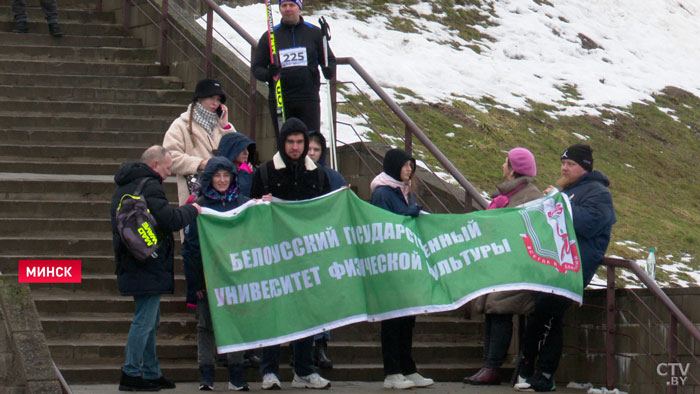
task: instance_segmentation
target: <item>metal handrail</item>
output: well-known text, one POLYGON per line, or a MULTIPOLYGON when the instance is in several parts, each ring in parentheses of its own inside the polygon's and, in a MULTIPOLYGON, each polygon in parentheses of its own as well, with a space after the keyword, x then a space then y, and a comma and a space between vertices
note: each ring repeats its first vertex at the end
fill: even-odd
MULTIPOLYGON (((615 342, 616 330, 615 315, 617 311, 615 303, 615 268, 624 268, 631 271, 661 303, 670 314, 668 336, 668 356, 671 361, 677 361, 679 338, 677 334, 677 326, 679 322, 696 341, 700 341, 700 331, 649 276, 632 260, 610 257, 606 257, 601 264, 607 265, 606 308, 606 387, 612 390, 615 386, 615 355, 615 342)), ((670 385, 668 389, 670 394, 674 394, 678 391, 676 386, 670 385)), ((658 321, 662 321, 647 305, 642 303, 658 321)), ((698 382, 695 376, 691 374, 692 379, 698 382)), ((684 348, 689 351, 688 347, 683 344, 684 348)))
POLYGON ((678 321, 694 338, 695 340, 700 342, 700 331, 685 315, 649 276, 632 260, 618 258, 606 257, 602 263, 606 265, 628 269, 634 273, 651 292, 655 297, 659 299, 666 308, 678 321))
MULTIPOLYGON (((353 57, 340 57, 336 59, 338 64, 345 64, 350 65, 386 104, 405 125, 407 129, 407 133, 414 134, 425 147, 438 161, 457 181, 477 203, 482 209, 486 209, 488 203, 478 191, 461 173, 441 151, 434 144, 413 121, 394 101, 384 90, 360 65, 353 57)), ((409 139, 407 134, 407 140, 409 139)))

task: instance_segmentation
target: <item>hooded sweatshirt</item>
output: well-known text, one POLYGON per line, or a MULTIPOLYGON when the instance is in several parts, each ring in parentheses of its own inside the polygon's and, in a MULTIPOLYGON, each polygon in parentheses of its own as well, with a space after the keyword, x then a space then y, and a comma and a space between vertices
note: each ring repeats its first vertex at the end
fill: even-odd
MULTIPOLYGON (((224 157, 216 157, 209 160, 201 176, 202 194, 196 201, 203 208, 209 208, 221 212, 228 211, 237 207, 245 202, 245 197, 241 196, 238 190, 237 179, 237 173, 231 161, 224 157), (225 170, 231 173, 231 185, 224 194, 220 193, 213 188, 212 183, 213 175, 220 170, 225 170)), ((197 224, 195 220, 184 229, 185 238, 182 248, 185 275, 187 284, 187 295, 186 299, 188 304, 197 304, 196 291, 205 289, 205 283, 197 224)))
POLYGON ((253 168, 250 163, 251 163, 255 154, 256 144, 246 136, 240 133, 230 133, 223 136, 219 144, 219 156, 228 158, 233 163, 242 151, 247 148, 249 153, 248 159, 248 163, 243 163, 236 169, 238 172, 238 184, 241 194, 250 198, 252 183, 252 176, 253 168))
POLYGON ((415 172, 415 160, 406 152, 400 149, 392 149, 387 152, 384 158, 383 165, 384 171, 375 177, 371 183, 370 187, 372 191, 371 203, 377 206, 397 214, 414 217, 419 215, 421 208, 416 202, 414 194, 410 191, 410 187, 401 181, 401 169, 407 162, 412 161, 415 172))
POLYGON ((305 124, 297 118, 289 118, 282 126, 278 140, 278 151, 271 160, 262 164, 254 173, 251 194, 251 198, 260 198, 264 195, 270 193, 275 197, 285 200, 304 200, 320 196, 331 191, 328 177, 323 168, 317 165, 307 156, 309 141, 305 124), (288 136, 299 133, 304 137, 304 146, 301 156, 298 160, 293 160, 286 155, 285 148, 285 142, 288 136), (267 174, 267 183, 263 178, 261 170, 265 165, 267 174))

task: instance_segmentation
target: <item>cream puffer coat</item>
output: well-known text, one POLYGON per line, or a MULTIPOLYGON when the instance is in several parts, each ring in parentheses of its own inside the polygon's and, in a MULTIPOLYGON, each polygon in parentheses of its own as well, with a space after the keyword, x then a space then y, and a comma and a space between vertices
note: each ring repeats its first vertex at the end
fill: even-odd
POLYGON ((229 130, 224 130, 218 124, 214 129, 213 135, 211 138, 204 129, 194 121, 192 123, 192 131, 190 132, 189 128, 190 112, 186 111, 173 121, 166 133, 163 142, 163 146, 170 151, 173 162, 171 170, 176 177, 178 192, 178 199, 179 205, 184 205, 189 195, 186 183, 185 176, 196 174, 201 162, 214 156, 212 151, 217 149, 221 138, 224 134, 237 131, 231 124, 229 130))

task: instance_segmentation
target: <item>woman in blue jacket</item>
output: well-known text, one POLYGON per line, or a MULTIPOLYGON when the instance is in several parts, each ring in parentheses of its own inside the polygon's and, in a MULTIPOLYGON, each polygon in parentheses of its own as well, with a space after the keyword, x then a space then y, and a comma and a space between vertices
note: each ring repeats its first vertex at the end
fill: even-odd
MULTIPOLYGON (((201 376, 199 390, 208 391, 213 390, 215 375, 215 368, 216 348, 210 311, 207 299, 206 288, 197 225, 195 221, 185 228, 185 240, 182 248, 187 286, 187 305, 196 305, 198 323, 197 329, 198 349, 198 360, 201 376)), ((198 205, 222 212, 236 208, 244 202, 245 198, 240 194, 237 179, 237 172, 229 159, 220 156, 209 159, 200 179, 202 194, 197 200, 198 205)), ((243 352, 235 352, 226 354, 228 364, 229 380, 229 390, 248 391, 248 385, 243 376, 243 352)))
MULTIPOLYGON (((381 339, 385 378, 383 387, 393 389, 407 389, 413 387, 425 387, 434 384, 433 379, 425 378, 417 373, 416 365, 412 357, 412 334, 415 323, 415 316, 408 316, 381 321, 381 339)), ((371 183, 370 187, 372 192, 371 203, 396 214, 417 217, 421 209, 415 200, 415 195, 411 192, 412 178, 416 169, 416 161, 406 152, 400 149, 392 149, 386 153, 383 163, 383 172, 376 176, 371 183)))

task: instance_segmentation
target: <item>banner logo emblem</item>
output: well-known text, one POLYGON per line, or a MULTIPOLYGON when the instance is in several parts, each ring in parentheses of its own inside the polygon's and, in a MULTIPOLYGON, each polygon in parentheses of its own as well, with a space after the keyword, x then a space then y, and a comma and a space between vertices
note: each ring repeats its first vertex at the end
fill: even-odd
POLYGON ((557 271, 563 274, 568 271, 577 272, 581 269, 580 257, 578 253, 578 249, 574 247, 575 241, 571 240, 567 232, 566 223, 562 202, 556 203, 553 199, 549 198, 543 204, 520 211, 526 225, 527 233, 521 235, 527 250, 528 254, 531 258, 539 263, 555 267, 557 271), (537 215, 543 214, 552 230, 552 237, 557 249, 557 251, 543 248, 540 238, 533 228, 530 215, 537 215))

